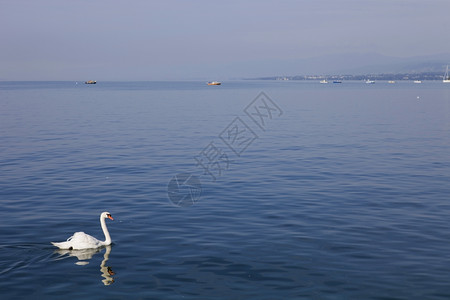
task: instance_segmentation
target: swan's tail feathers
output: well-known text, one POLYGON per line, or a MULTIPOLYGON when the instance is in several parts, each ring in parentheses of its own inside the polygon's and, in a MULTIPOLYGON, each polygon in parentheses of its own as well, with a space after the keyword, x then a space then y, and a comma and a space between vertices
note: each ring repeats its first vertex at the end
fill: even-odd
POLYGON ((64 249, 73 250, 73 244, 72 239, 76 238, 77 237, 85 235, 83 232, 76 232, 76 233, 63 242, 51 242, 52 244, 60 249, 64 249))
POLYGON ((68 241, 64 242, 51 242, 52 244, 60 249, 67 249, 71 250, 72 248, 72 246, 70 242, 68 241))

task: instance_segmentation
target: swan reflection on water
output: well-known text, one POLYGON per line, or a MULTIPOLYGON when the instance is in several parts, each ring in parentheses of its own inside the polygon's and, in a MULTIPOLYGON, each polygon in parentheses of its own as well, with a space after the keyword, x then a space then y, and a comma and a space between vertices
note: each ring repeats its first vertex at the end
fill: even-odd
POLYGON ((95 254, 100 252, 105 249, 104 257, 100 265, 100 272, 103 274, 101 275, 104 279, 102 281, 105 285, 109 285, 115 282, 113 277, 115 273, 110 266, 106 266, 106 262, 108 261, 111 250, 111 246, 109 245, 101 248, 89 249, 75 250, 59 249, 54 251, 60 255, 58 259, 62 259, 70 257, 75 257, 79 260, 74 264, 81 265, 85 265, 89 264, 89 261, 95 254))

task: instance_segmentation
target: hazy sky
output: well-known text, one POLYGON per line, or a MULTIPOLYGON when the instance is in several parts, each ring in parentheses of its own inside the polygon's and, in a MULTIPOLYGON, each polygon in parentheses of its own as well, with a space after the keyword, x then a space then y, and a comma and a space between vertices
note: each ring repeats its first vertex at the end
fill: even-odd
POLYGON ((267 74, 277 60, 293 60, 338 53, 377 53, 390 56, 407 57, 450 52, 449 24, 450 0, 272 0, 171 1, 129 0, 0 0, 0 80, 109 80, 216 79, 253 75, 252 71, 236 67, 258 62, 267 74))

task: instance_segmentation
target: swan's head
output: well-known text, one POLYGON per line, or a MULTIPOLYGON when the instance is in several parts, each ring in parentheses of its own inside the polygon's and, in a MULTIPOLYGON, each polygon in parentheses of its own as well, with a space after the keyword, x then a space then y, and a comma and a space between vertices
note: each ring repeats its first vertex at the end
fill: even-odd
POLYGON ((104 212, 101 214, 101 218, 105 219, 108 218, 112 220, 114 220, 110 213, 108 212, 104 212))

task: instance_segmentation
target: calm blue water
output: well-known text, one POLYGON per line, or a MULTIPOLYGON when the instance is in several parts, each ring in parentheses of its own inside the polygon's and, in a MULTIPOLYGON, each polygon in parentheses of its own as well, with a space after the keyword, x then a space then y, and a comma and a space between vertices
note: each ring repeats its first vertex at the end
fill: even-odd
POLYGON ((0 82, 0 291, 1 299, 319 299, 449 299, 450 293, 450 85, 436 82, 367 85, 361 82, 321 85, 316 82, 235 81, 208 87, 202 82, 110 82, 87 85, 70 82, 0 82), (101 211, 109 211, 116 220, 107 222, 114 244, 108 248, 80 253, 56 252, 50 241, 63 241, 76 231, 83 231, 103 239, 98 219, 101 211), (179 174, 191 174, 201 182, 201 193, 180 183, 177 195, 185 195, 196 204, 176 206, 169 198, 169 182, 179 174), (281 110, 260 109, 261 117, 244 112, 263 91, 281 110), (198 160, 211 160, 210 168, 202 169, 198 160), (231 135, 233 127, 246 132, 243 136, 231 135), (264 121, 263 129, 249 117, 264 121))

